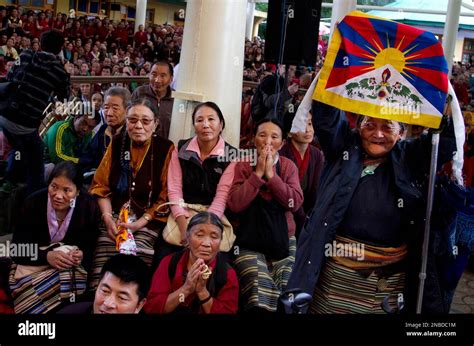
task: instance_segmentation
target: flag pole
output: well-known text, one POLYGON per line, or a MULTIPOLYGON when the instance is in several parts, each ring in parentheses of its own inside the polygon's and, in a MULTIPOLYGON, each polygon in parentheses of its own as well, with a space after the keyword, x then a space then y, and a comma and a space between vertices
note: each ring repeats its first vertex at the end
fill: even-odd
POLYGON ((433 201, 434 187, 436 176, 436 168, 438 155, 439 139, 440 136, 439 133, 432 133, 432 144, 431 159, 429 180, 428 189, 428 198, 426 212, 424 232, 424 236, 422 252, 422 263, 421 270, 419 274, 419 284, 417 304, 417 314, 421 314, 425 278, 426 280, 426 271, 428 258, 429 244, 430 233, 431 217, 433 201))
MULTIPOLYGON (((430 171, 428 189, 428 197, 425 221, 423 246, 422 251, 422 261, 421 270, 419 274, 419 285, 416 314, 421 314, 422 309, 424 286, 426 278, 426 271, 428 258, 430 231, 432 207, 438 155, 439 140, 440 136, 439 133, 433 133, 432 138, 432 145, 430 171)), ((459 19, 462 0, 449 0, 443 36, 443 47, 448 66, 448 78, 450 78, 453 59, 454 48, 454 44, 456 41, 457 32, 459 24, 459 19)))

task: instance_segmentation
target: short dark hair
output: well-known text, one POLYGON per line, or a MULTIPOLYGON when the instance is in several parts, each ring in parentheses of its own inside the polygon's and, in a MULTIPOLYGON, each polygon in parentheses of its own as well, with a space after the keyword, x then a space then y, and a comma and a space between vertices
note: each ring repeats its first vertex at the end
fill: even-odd
MULTIPOLYGON (((117 96, 121 98, 123 102, 123 106, 126 110, 131 100, 131 95, 130 91, 126 88, 122 87, 112 87, 108 89, 107 89, 104 96, 104 102, 107 97, 112 96, 117 96)), ((108 67, 103 67, 106 68, 108 67)))
POLYGON ((44 51, 55 54, 55 55, 59 54, 64 44, 64 36, 59 30, 53 29, 43 33, 40 40, 41 48, 44 51))
POLYGON ((150 281, 151 281, 149 268, 145 262, 137 256, 121 254, 118 254, 110 258, 109 258, 102 268, 99 282, 101 281, 107 272, 111 273, 124 283, 137 283, 137 293, 140 301, 147 297, 150 286, 150 281))
POLYGON ((174 74, 174 68, 172 64, 170 62, 162 60, 159 60, 153 64, 151 68, 152 68, 156 65, 161 66, 167 66, 169 68, 169 72, 172 77, 174 74))
POLYGON ((51 184, 52 180, 55 178, 63 176, 70 180, 75 185, 78 190, 81 190, 83 182, 83 176, 81 171, 77 167, 77 165, 70 161, 62 161, 55 166, 50 175, 48 179, 48 185, 51 184))
POLYGON ((192 115, 192 121, 194 125, 194 123, 195 115, 199 109, 205 106, 213 109, 217 114, 219 118, 223 125, 222 129, 226 128, 225 127, 225 120, 222 112, 216 103, 209 101, 207 102, 199 103, 194 109, 192 115))
POLYGON ((278 119, 270 117, 266 117, 257 122, 257 123, 254 129, 254 135, 256 135, 259 127, 262 124, 270 122, 276 125, 280 128, 282 134, 282 138, 285 138, 286 136, 285 130, 283 125, 282 124, 278 119))
POLYGON ((143 97, 141 98, 135 99, 131 101, 126 110, 127 114, 131 108, 135 106, 140 105, 144 106, 148 108, 153 112, 155 120, 156 118, 157 120, 159 115, 157 107, 147 98, 143 97))
POLYGON ((111 66, 106 65, 102 67, 102 72, 105 70, 109 70, 110 74, 112 71, 112 70, 111 66))
POLYGON ((224 228, 224 227, 221 221, 217 215, 211 212, 205 211, 204 212, 200 212, 192 217, 187 227, 186 233, 189 235, 193 227, 200 224, 211 224, 217 226, 220 230, 222 235, 224 228))

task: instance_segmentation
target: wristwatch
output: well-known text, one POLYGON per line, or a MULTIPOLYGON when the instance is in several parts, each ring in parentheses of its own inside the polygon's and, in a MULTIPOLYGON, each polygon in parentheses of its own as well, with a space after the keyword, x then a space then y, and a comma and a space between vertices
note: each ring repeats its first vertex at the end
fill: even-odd
POLYGON ((149 222, 152 218, 150 215, 145 213, 145 214, 142 215, 142 216, 145 220, 149 222))

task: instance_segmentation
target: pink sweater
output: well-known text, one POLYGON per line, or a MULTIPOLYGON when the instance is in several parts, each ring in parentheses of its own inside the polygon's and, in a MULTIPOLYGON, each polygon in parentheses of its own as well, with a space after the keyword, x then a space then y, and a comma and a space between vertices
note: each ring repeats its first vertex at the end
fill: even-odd
MULTIPOLYGON (((230 163, 222 175, 219 182, 216 190, 216 194, 208 211, 215 213, 220 218, 223 216, 226 206, 229 191, 233 180, 235 163, 230 163)), ((168 184, 168 197, 170 202, 176 202, 183 198, 182 185, 182 179, 183 175, 178 156, 178 150, 176 146, 172 154, 169 166, 167 182, 168 184)), ((211 152, 209 156, 216 156, 220 155, 224 152, 225 142, 222 136, 211 152)), ((187 210, 178 206, 171 206, 172 215, 176 218, 182 215, 189 216, 187 210)), ((194 151, 201 157, 200 151, 196 135, 188 145, 187 150, 194 151)))
POLYGON ((257 176, 249 162, 238 162, 235 167, 234 178, 227 203, 231 211, 237 213, 241 212, 248 208, 251 203, 259 193, 262 198, 267 200, 274 199, 286 210, 285 215, 287 220, 289 237, 294 235, 296 227, 292 213, 300 208, 303 202, 303 193, 300 185, 297 166, 291 160, 280 156, 279 159, 281 166, 281 173, 279 177, 276 173, 276 166, 273 167, 274 173, 273 178, 267 181, 257 176), (260 191, 265 184, 268 191, 260 191))

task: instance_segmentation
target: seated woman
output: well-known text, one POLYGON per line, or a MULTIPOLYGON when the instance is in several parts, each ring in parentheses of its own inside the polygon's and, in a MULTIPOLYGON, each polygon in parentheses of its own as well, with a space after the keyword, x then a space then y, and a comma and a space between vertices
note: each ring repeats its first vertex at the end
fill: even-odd
POLYGON ((155 131, 158 124, 157 117, 158 113, 149 100, 145 99, 136 99, 128 106, 126 116, 126 130, 119 135, 114 136, 95 174, 90 190, 91 194, 98 197, 98 202, 105 228, 103 229, 99 238, 94 260, 91 289, 96 289, 102 266, 109 258, 117 253, 115 240, 118 232, 118 226, 122 226, 132 231, 137 247, 137 254, 150 266, 154 252, 153 248, 158 233, 163 227, 163 223, 166 219, 155 213, 157 206, 167 201, 167 173, 169 161, 174 147, 172 142, 157 135, 155 131), (117 224, 117 216, 123 207, 129 209, 129 223, 117 224))
POLYGON ((76 165, 68 160, 57 164, 49 177, 48 188, 36 192, 26 199, 19 223, 13 234, 13 245, 19 248, 28 244, 35 247, 28 253, 12 256, 14 263, 10 274, 9 285, 14 299, 15 313, 45 313, 57 308, 62 304, 75 301, 72 296, 81 294, 85 291, 87 282, 87 272, 91 266, 93 254, 99 232, 100 212, 95 200, 86 191, 81 191, 82 183, 82 174, 76 169, 76 165), (71 247, 59 246, 63 244, 71 247))
MULTIPOLYGON (((224 117, 218 106, 212 102, 205 102, 196 106, 192 115, 195 136, 189 139, 179 141, 178 146, 173 152, 168 173, 168 195, 170 202, 177 202, 182 199, 187 203, 200 204, 209 206, 208 211, 214 213, 220 218, 224 215, 228 194, 233 178, 233 164, 222 155, 236 149, 225 142, 221 135, 225 125, 224 117)), ((186 229, 191 215, 188 210, 177 205, 171 205, 171 211, 182 234, 182 242, 186 237, 186 229)), ((156 265, 165 256, 172 252, 180 251, 181 247, 170 245, 159 239, 157 252, 156 265)))
POLYGON ((186 313, 217 314, 232 314, 237 312, 238 306, 238 280, 235 272, 222 257, 219 253, 219 248, 222 238, 223 226, 220 220, 215 214, 208 212, 201 212, 192 217, 186 229, 186 249, 180 252, 166 256, 161 262, 153 278, 151 288, 144 309, 146 313, 186 313))
MULTIPOLYGON (((351 130, 344 112, 313 100, 312 112, 317 136, 323 149, 326 161, 315 206, 299 238, 296 260, 287 289, 299 289, 313 295, 312 313, 395 313, 405 306, 405 311, 415 312, 418 274, 421 267, 421 243, 426 204, 422 188, 428 177, 431 146, 431 135, 423 135, 417 139, 408 141, 402 139, 405 131, 404 125, 396 121, 360 116, 355 130, 351 130)), ((433 286, 438 275, 433 269, 434 261, 428 265, 424 308, 443 305, 434 295, 440 293, 440 288, 433 286)), ((455 148, 452 126, 448 126, 440 135, 439 163, 449 161, 455 148)))
POLYGON ((294 260, 294 254, 296 250, 294 212, 299 209, 303 202, 303 195, 298 176, 298 169, 292 161, 277 154, 283 144, 283 129, 280 123, 274 119, 264 119, 257 124, 254 140, 258 157, 256 166, 252 166, 250 162, 238 162, 235 167, 235 175, 229 195, 228 204, 231 211, 237 213, 240 223, 236 230, 237 237, 236 241, 239 251, 234 262, 234 267, 239 277, 243 309, 248 310, 263 309, 272 312, 276 311, 279 296, 286 286, 294 260))
POLYGON ((280 155, 288 158, 296 164, 298 168, 300 184, 304 195, 304 204, 294 214, 296 226, 296 236, 298 239, 300 231, 303 226, 307 216, 315 204, 318 184, 324 163, 324 157, 321 151, 311 144, 314 139, 314 131, 311 114, 308 114, 307 126, 305 132, 290 133, 288 136, 289 140, 280 151, 280 155))

